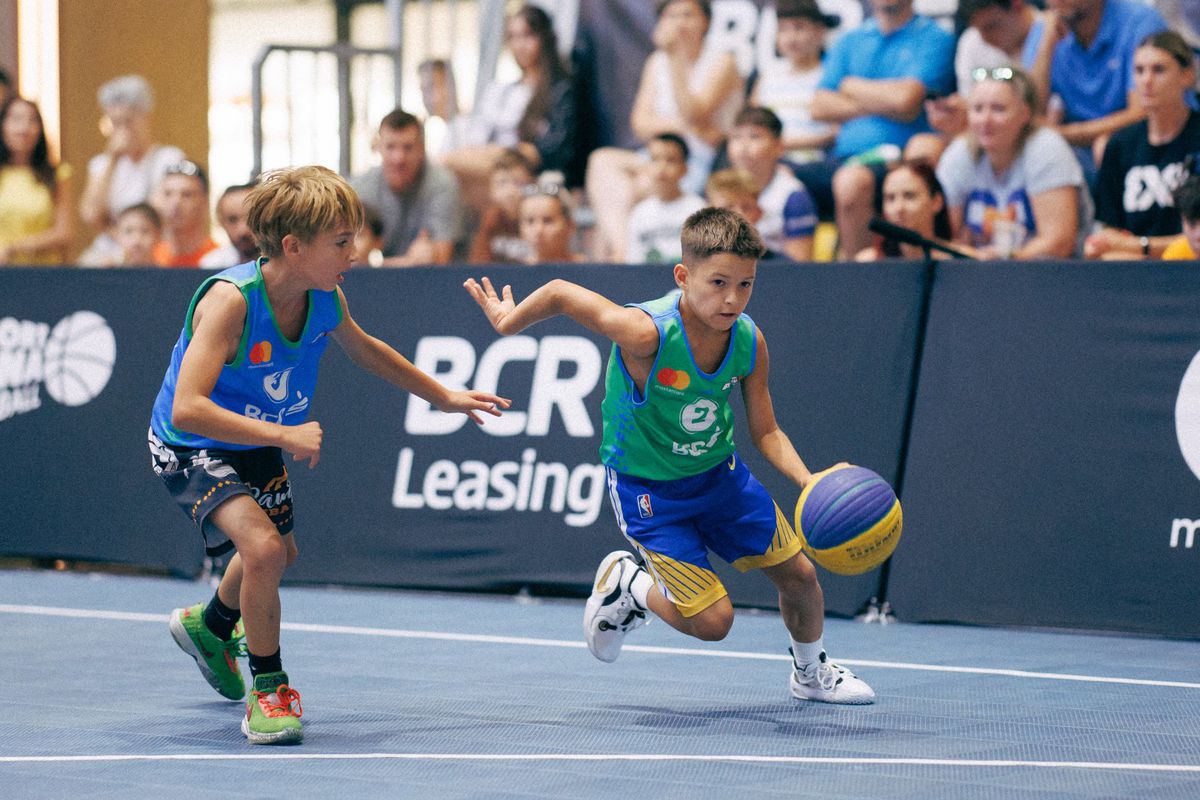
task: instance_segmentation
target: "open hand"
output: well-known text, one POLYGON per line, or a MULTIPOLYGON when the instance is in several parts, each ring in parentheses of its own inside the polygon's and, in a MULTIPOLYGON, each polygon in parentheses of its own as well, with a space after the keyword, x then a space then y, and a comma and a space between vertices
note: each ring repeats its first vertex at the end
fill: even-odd
POLYGON ((444 403, 439 406, 439 410, 449 413, 459 412, 464 413, 473 421, 478 424, 483 424, 483 420, 479 415, 479 411, 495 416, 501 416, 501 407, 506 408, 510 407, 511 400, 489 393, 476 390, 451 392, 444 403))
POLYGON ((503 335, 510 333, 505 323, 513 313, 515 305, 510 285, 504 285, 499 296, 487 276, 483 276, 480 283, 471 278, 464 282, 464 287, 482 309, 495 330, 503 335))

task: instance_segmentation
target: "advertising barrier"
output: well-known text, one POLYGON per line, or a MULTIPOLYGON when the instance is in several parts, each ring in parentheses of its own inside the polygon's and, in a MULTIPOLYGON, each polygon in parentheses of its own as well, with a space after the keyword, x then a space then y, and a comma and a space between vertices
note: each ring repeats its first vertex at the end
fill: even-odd
MULTIPOLYGON (((460 284, 478 270, 442 268, 352 271, 344 287, 352 314, 361 325, 448 385, 496 391, 514 402, 504 416, 477 427, 462 415, 446 415, 361 371, 332 346, 324 359, 309 418, 320 421, 325 434, 319 468, 291 465, 300 556, 287 579, 366 585, 581 594, 603 554, 626 546, 613 518, 597 453, 607 342, 568 320, 549 320, 518 336, 498 337, 460 284)), ((123 562, 196 575, 202 556, 199 536, 150 469, 145 440, 149 411, 192 293, 204 274, 152 271, 4 270, 0 276, 0 378, 11 413, 0 407, 1 554, 123 562)), ((813 267, 763 263, 750 312, 768 339, 775 413, 813 469, 844 459, 869 466, 896 481, 923 271, 914 266, 813 267)), ((554 271, 623 303, 652 299, 674 287, 664 267, 569 266, 554 271)), ((833 613, 852 614, 874 590, 877 576, 824 577, 827 605, 833 613)), ((766 578, 719 568, 736 603, 772 606, 776 595, 766 578)), ((798 492, 753 453, 742 422, 739 450, 790 517, 798 492)), ((542 269, 492 267, 487 273, 522 297, 550 276, 542 269)))
POLYGON ((934 284, 904 483, 905 533, 890 569, 889 597, 904 619, 1108 629, 1180 636, 1199 636, 1200 550, 1195 536, 1200 519, 1200 275, 1194 263, 1072 264, 940 264, 934 284))

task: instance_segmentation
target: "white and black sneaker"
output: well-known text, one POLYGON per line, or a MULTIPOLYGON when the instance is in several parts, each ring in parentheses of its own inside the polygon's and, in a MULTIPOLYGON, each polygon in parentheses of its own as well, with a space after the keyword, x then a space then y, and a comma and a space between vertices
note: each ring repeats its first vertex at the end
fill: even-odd
POLYGON ((789 685, 792 695, 798 699, 840 704, 870 704, 874 702, 875 693, 868 685, 847 669, 827 660, 826 653, 822 651, 818 662, 807 664, 802 668, 796 665, 793 653, 793 669, 790 676, 789 685))
POLYGON ((605 557, 597 570, 592 592, 586 604, 583 625, 586 642, 591 653, 599 660, 610 663, 618 659, 625 634, 646 623, 646 608, 637 602, 630 589, 633 579, 644 570, 629 551, 614 551, 605 557))

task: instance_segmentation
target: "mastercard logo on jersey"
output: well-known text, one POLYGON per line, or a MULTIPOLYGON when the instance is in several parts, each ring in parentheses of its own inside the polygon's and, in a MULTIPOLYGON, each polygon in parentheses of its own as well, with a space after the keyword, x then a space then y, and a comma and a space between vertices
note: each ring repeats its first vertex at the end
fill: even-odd
POLYGON ((270 341, 264 340, 253 345, 249 354, 249 359, 252 364, 263 364, 271 361, 272 346, 270 341))
POLYGON ((659 370, 656 376, 656 380, 661 385, 679 390, 685 390, 690 384, 690 377, 689 373, 683 370, 678 370, 667 367, 659 370))

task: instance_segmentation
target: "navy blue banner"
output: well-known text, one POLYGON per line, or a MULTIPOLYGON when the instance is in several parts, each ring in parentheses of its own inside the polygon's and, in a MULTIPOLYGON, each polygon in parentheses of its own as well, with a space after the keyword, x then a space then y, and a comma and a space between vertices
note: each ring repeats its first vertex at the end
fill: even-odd
MULTIPOLYGON (((609 344, 567 320, 550 320, 517 337, 498 337, 461 286, 467 268, 353 271, 344 286, 354 319, 446 384, 495 390, 515 401, 509 412, 479 428, 460 415, 445 415, 354 367, 334 346, 324 360, 311 414, 326 431, 320 467, 292 466, 300 557, 288 579, 372 585, 581 594, 603 554, 626 545, 612 516, 597 452, 600 432, 599 404, 609 344)), ((0 553, 115 561, 196 574, 202 559, 200 537, 151 471, 144 438, 150 409, 190 297, 203 274, 153 271, 7 270, 0 274, 0 479, 5 488, 0 510, 0 553)), ((764 263, 750 311, 769 341, 776 415, 813 469, 844 459, 869 466, 894 482, 915 338, 920 269, 899 265, 799 267, 764 263)), ((654 298, 673 288, 669 271, 659 267, 577 266, 555 272, 625 303, 654 298)), ((826 576, 823 581, 829 610, 852 614, 875 588, 876 576, 826 576)), ((735 603, 773 606, 776 594, 763 576, 725 571, 735 603)), ((789 514, 799 493, 763 463, 743 436, 743 456, 789 514)), ((511 283, 520 298, 549 277, 543 269, 491 268, 493 280, 511 283)))
POLYGON ((889 594, 902 619, 1109 629, 1191 637, 1200 635, 1200 548, 1195 541, 1200 522, 1200 332, 1200 275, 1194 263, 1087 264, 939 265, 928 324, 904 488, 905 530, 890 573, 889 594))

